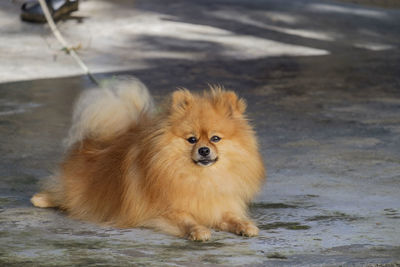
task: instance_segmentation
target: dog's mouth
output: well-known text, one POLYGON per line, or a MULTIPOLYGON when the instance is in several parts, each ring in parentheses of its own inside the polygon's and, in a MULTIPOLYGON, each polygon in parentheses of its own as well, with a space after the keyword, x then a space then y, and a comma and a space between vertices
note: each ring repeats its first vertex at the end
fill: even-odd
POLYGON ((203 159, 197 160, 193 160, 194 163, 200 166, 204 166, 204 167, 213 165, 218 159, 218 158, 213 159, 205 158, 203 159))

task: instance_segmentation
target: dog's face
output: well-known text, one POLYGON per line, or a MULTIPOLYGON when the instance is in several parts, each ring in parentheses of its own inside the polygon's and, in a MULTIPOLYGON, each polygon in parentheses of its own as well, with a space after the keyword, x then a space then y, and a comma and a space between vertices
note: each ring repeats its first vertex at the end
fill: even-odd
MULTIPOLYGON (((229 160, 227 158, 236 153, 240 154, 241 146, 243 143, 243 136, 247 136, 247 123, 243 115, 246 105, 244 100, 240 99, 232 92, 226 92, 219 90, 213 90, 209 93, 202 95, 195 95, 185 90, 175 91, 172 97, 172 101, 170 113, 171 129, 174 136, 178 139, 173 145, 179 147, 174 149, 175 153, 181 154, 181 161, 189 161, 193 166, 205 168, 213 166, 218 166, 219 162, 229 160)), ((252 135, 248 138, 253 138, 252 135)))
POLYGON ((148 183, 151 188, 156 188, 155 193, 157 197, 161 194, 169 197, 171 201, 181 209, 187 209, 188 205, 198 213, 200 207, 205 208, 200 211, 209 214, 210 208, 231 205, 234 198, 249 200, 258 189, 264 173, 262 162, 258 149, 255 135, 244 114, 246 106, 244 100, 237 97, 235 93, 218 89, 213 89, 202 94, 193 94, 186 90, 175 91, 155 121, 159 127, 150 132, 151 144, 149 151, 142 160, 148 169, 149 177, 148 183), (232 197, 227 203, 222 195, 232 197), (215 201, 205 202, 215 197, 215 201), (204 202, 204 206, 199 205, 204 202))
POLYGON ((191 157, 194 163, 198 165, 203 167, 210 166, 217 162, 218 158, 218 153, 217 144, 221 139, 221 134, 217 133, 210 133, 205 132, 195 135, 196 134, 191 135, 186 139, 192 146, 191 157))

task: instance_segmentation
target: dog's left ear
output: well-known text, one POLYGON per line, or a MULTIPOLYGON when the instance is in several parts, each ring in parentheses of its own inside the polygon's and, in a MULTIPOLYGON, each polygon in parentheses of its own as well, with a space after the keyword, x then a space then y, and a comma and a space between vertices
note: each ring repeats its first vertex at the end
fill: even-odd
POLYGON ((241 114, 243 114, 245 111, 247 106, 246 102, 243 98, 239 98, 234 92, 231 91, 221 92, 221 97, 226 104, 230 112, 230 115, 241 114))
POLYGON ((232 91, 225 91, 223 87, 216 85, 210 85, 211 93, 211 95, 213 99, 214 105, 218 106, 218 108, 225 111, 227 116, 232 117, 236 115, 241 115, 245 112, 247 105, 246 106, 246 101, 244 99, 240 98, 232 91))

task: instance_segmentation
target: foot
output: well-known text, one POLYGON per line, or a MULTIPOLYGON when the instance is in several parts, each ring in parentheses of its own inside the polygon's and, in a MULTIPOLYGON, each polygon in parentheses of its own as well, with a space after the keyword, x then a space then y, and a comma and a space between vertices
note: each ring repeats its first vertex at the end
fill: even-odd
POLYGON ((32 197, 30 201, 36 207, 45 208, 56 207, 56 206, 51 200, 48 194, 44 193, 37 193, 32 197))
POLYGON ((238 235, 250 237, 253 237, 258 235, 259 231, 258 227, 253 224, 250 222, 244 222, 237 224, 235 231, 236 234, 238 235))
MULTIPOLYGON (((78 4, 79 0, 45 0, 51 15, 55 21, 56 21, 69 14, 74 11, 78 10, 78 4)), ((22 5, 21 10, 21 19, 28 22, 45 23, 46 21, 44 14, 39 2, 27 2, 22 5)))
POLYGON ((197 226, 193 228, 189 234, 188 239, 194 241, 206 241, 210 239, 211 235, 211 231, 207 228, 203 226, 197 226))
POLYGON ((255 224, 246 218, 236 215, 232 213, 226 213, 223 217, 221 222, 217 225, 217 228, 223 231, 226 231, 234 233, 238 235, 250 237, 257 236, 259 232, 259 230, 255 224))

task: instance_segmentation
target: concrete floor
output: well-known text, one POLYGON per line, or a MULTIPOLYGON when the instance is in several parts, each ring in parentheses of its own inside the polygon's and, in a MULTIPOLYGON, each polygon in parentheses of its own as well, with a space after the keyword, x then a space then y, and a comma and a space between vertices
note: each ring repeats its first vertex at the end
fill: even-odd
POLYGON ((38 182, 54 170, 63 153, 61 142, 68 128, 72 103, 80 91, 95 86, 87 77, 77 75, 82 73, 78 66, 61 50, 46 26, 21 23, 18 19, 18 5, 9 1, 0 3, 0 50, 0 149, 0 265, 87 266, 101 265, 112 266, 136 265, 157 266, 174 265, 183 266, 222 265, 275 266, 400 265, 400 10, 330 1, 247 1, 243 0, 185 1, 146 0, 134 1, 83 1, 76 17, 57 25, 74 46, 82 45, 79 52, 98 78, 109 78, 116 74, 129 74, 141 78, 158 101, 179 85, 200 91, 208 83, 219 83, 235 90, 249 101, 249 116, 256 127, 268 172, 268 181, 250 210, 261 230, 260 237, 248 239, 221 232, 215 233, 209 242, 195 243, 141 229, 121 230, 102 227, 69 219, 59 211, 32 208, 28 198, 38 189, 38 182))

